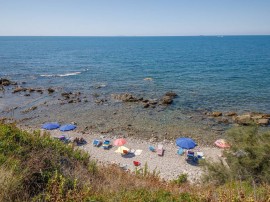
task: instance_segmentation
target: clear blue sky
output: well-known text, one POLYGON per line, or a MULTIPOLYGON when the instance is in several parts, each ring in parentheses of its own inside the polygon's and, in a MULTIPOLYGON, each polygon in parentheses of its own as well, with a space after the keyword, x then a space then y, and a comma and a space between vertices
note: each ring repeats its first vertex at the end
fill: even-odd
POLYGON ((58 36, 135 36, 186 35, 249 35, 270 34, 270 0, 0 0, 0 36, 26 36, 24 35, 39 36, 53 35, 58 36))

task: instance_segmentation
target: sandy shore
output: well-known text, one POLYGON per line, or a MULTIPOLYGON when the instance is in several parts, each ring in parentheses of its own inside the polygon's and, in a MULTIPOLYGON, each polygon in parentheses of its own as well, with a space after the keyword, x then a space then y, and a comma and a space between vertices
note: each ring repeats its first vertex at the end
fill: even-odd
MULTIPOLYGON (((131 138, 124 138, 127 140, 127 144, 125 146, 132 150, 142 150, 141 155, 135 156, 130 156, 126 158, 121 156, 121 154, 115 152, 118 147, 114 145, 110 150, 105 150, 101 147, 94 147, 92 143, 94 139, 98 139, 103 141, 108 138, 112 142, 116 139, 121 137, 121 135, 117 136, 109 135, 111 134, 106 135, 92 132, 87 134, 83 134, 75 131, 67 132, 62 132, 58 130, 49 131, 52 137, 58 137, 64 134, 72 138, 79 137, 83 137, 87 142, 87 144, 77 147, 89 153, 92 159, 98 160, 98 163, 105 164, 116 164, 127 169, 131 171, 131 172, 135 170, 135 166, 133 165, 133 161, 139 161, 141 164, 141 169, 146 164, 148 165, 149 171, 153 172, 155 170, 158 172, 161 179, 168 180, 176 179, 180 174, 184 173, 188 173, 188 180, 194 183, 199 182, 201 177, 203 173, 203 168, 199 166, 196 166, 188 164, 185 159, 186 155, 180 156, 176 153, 178 148, 174 142, 165 140, 161 142, 153 142, 131 138), (151 145, 155 147, 160 143, 164 145, 164 156, 160 157, 156 153, 149 151, 148 147, 151 145)), ((214 147, 202 147, 198 146, 192 150, 196 152, 200 151, 204 153, 206 160, 213 161, 218 161, 221 154, 222 150, 214 147)))

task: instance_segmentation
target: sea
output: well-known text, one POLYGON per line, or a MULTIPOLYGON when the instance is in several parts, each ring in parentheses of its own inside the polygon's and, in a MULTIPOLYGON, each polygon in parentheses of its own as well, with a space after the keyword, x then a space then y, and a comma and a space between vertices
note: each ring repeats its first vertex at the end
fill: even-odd
MULTIPOLYGON (((30 87, 37 86, 45 88, 52 87, 62 88, 66 91, 79 91, 85 94, 96 92, 106 96, 119 93, 131 93, 136 96, 140 96, 152 99, 159 98, 167 92, 172 91, 179 95, 168 109, 168 113, 179 110, 194 111, 201 109, 212 111, 220 111, 224 112, 235 111, 239 113, 250 112, 257 112, 270 113, 270 36, 180 36, 178 37, 0 37, 0 77, 10 79, 30 87)), ((5 99, 2 95, 1 103, 5 99)))

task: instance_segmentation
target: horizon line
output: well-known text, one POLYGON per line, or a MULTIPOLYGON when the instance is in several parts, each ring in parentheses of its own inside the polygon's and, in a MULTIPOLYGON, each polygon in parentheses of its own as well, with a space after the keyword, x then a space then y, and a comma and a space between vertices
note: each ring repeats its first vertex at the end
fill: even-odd
POLYGON ((270 34, 243 34, 231 35, 227 34, 224 35, 220 34, 215 34, 211 35, 0 35, 0 37, 209 37, 213 36, 216 37, 241 36, 270 36, 270 34))

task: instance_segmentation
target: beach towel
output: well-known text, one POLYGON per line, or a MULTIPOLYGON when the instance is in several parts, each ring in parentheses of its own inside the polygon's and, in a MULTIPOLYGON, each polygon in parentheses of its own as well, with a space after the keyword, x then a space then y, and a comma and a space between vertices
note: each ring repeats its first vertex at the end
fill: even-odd
POLYGON ((128 150, 130 149, 124 146, 119 146, 121 147, 117 147, 119 148, 114 152, 124 154, 124 149, 126 151, 130 151, 128 150))
POLYGON ((135 156, 138 156, 142 154, 142 150, 137 150, 134 152, 135 156))

